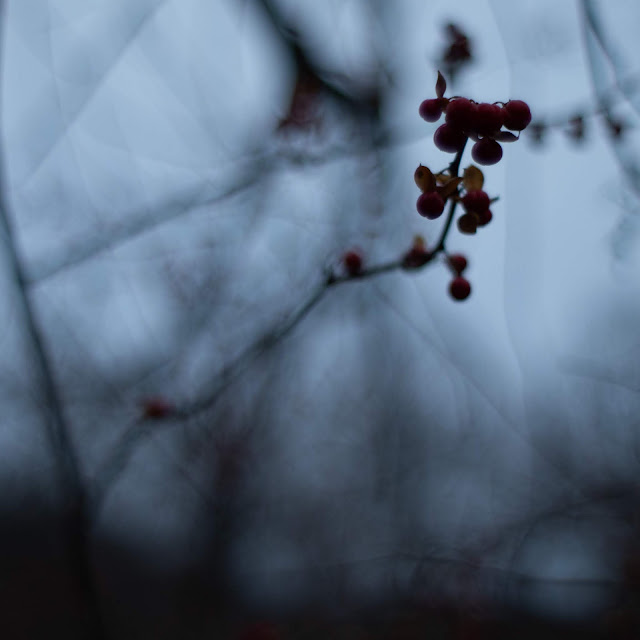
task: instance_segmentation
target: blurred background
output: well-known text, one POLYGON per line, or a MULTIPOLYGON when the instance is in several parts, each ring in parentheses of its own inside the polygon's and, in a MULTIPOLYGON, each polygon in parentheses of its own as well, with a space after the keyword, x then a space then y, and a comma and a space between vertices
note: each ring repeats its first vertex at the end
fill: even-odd
POLYGON ((2 328, 0 451, 1 500, 0 617, 4 638, 181 638, 638 638, 640 571, 640 184, 638 28, 640 5, 629 0, 599 1, 258 0, 5 0, 2 29, 2 261, 0 271, 2 328), (420 163, 441 171, 453 158, 432 145, 433 125, 418 117, 419 103, 434 96, 438 69, 447 77, 448 93, 490 102, 523 99, 532 107, 533 123, 485 174, 485 189, 495 202, 492 222, 472 237, 451 228, 446 249, 467 255, 472 295, 462 303, 447 295, 451 274, 440 257, 415 272, 395 269, 327 286, 327 273, 344 274, 344 252, 359 250, 365 270, 399 260, 419 233, 433 247, 445 222, 418 216, 413 172, 420 163))

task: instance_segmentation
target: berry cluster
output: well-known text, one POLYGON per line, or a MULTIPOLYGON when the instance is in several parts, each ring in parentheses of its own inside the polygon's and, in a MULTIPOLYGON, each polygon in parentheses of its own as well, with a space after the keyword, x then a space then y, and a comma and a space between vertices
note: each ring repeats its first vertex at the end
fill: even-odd
POLYGON ((457 220, 458 230, 465 234, 476 234, 478 228, 488 225, 493 217, 490 207, 493 200, 484 189, 484 175, 477 166, 470 165, 459 175, 461 161, 464 149, 469 138, 475 141, 471 155, 478 164, 489 165, 497 163, 502 157, 501 142, 511 142, 518 139, 515 133, 523 130, 531 123, 531 113, 527 104, 520 100, 496 103, 479 103, 464 97, 445 98, 446 81, 439 71, 435 89, 437 98, 422 101, 419 111, 422 118, 433 123, 445 115, 445 122, 434 133, 434 144, 441 150, 457 154, 448 168, 436 174, 420 163, 414 174, 414 181, 421 192, 416 203, 418 214, 432 220, 442 216, 449 202, 448 212, 438 241, 429 249, 421 236, 416 236, 411 247, 400 259, 386 264, 364 268, 362 253, 355 248, 342 255, 343 277, 328 273, 327 285, 389 271, 398 267, 408 270, 419 270, 442 252, 446 257, 446 263, 453 275, 449 288, 450 297, 459 301, 467 299, 471 293, 471 284, 463 274, 467 267, 467 258, 461 254, 448 254, 445 244, 458 204, 464 210, 457 220))
POLYGON ((484 177, 481 171, 476 167, 472 165, 465 169, 463 180, 463 185, 465 188, 465 194, 459 200, 466 212, 458 219, 457 226, 461 233, 468 234, 475 234, 478 227, 484 227, 492 220, 493 215, 490 209, 491 200, 486 192, 482 189, 484 181, 484 177))
MULTIPOLYGON (((458 220, 458 228, 462 233, 475 234, 478 228, 487 225, 493 217, 490 208, 491 201, 487 193, 483 190, 484 176, 480 169, 472 165, 466 168, 462 177, 454 176, 445 173, 434 175, 427 166, 419 165, 414 174, 414 180, 422 192, 417 201, 417 209, 420 214, 430 219, 438 218, 443 212, 447 199, 464 207, 465 212, 458 220)), ((459 253, 447 257, 447 263, 454 273, 454 278, 450 284, 449 293, 456 300, 464 300, 471 294, 471 284, 461 275, 467 266, 467 258, 459 253)), ((428 250, 421 236, 417 236, 412 247, 405 255, 402 264, 405 269, 414 269, 422 266, 432 259, 436 251, 445 249, 443 242, 433 251, 428 250)))
POLYGON ((473 139, 475 143, 472 149, 472 157, 477 164, 488 165, 496 164, 503 157, 501 143, 512 142, 519 138, 513 132, 519 132, 525 129, 531 121, 531 113, 527 104, 520 100, 511 100, 507 102, 479 103, 464 97, 445 98, 444 94, 446 90, 446 82, 439 72, 436 86, 436 98, 424 100, 420 105, 419 112, 422 118, 429 122, 436 122, 445 114, 445 122, 434 132, 434 144, 442 151, 456 153, 464 147, 468 138, 473 139))
MULTIPOLYGON (((437 122, 444 113, 445 121, 434 133, 434 142, 437 148, 446 152, 455 153, 456 157, 447 170, 435 175, 425 166, 419 165, 414 174, 414 179, 421 192, 416 204, 417 212, 430 220, 442 216, 448 199, 451 203, 442 235, 437 245, 429 252, 423 244, 418 243, 404 256, 403 267, 409 269, 421 266, 431 259, 436 252, 445 252, 445 240, 455 213, 456 206, 460 204, 464 211, 457 221, 458 230, 465 234, 475 234, 478 228, 486 226, 494 218, 490 208, 492 200, 484 190, 484 175, 478 167, 473 165, 466 168, 462 176, 457 176, 463 151, 469 138, 473 139, 472 158, 479 165, 493 165, 500 161, 503 154, 501 143, 517 141, 520 132, 530 124, 532 117, 528 105, 520 100, 511 100, 507 102, 479 103, 465 97, 445 97, 446 81, 439 71, 435 88, 436 98, 423 100, 419 108, 420 117, 429 122, 437 122)), ((456 300, 465 300, 471 294, 471 284, 462 274, 467 266, 467 259, 459 254, 447 256, 447 263, 455 275, 449 286, 450 295, 456 300)))

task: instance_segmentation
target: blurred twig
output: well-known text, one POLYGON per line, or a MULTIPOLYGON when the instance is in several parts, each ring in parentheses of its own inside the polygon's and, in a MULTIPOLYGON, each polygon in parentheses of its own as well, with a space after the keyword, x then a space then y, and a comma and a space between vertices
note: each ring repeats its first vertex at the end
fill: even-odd
MULTIPOLYGON (((90 525, 85 488, 81 475, 79 459, 71 438, 70 429, 65 417, 45 337, 40 325, 34 305, 29 293, 27 280, 18 248, 7 196, 8 189, 4 146, 0 146, 0 231, 4 237, 9 271, 15 283, 16 300, 22 317, 23 327, 31 345, 33 360, 38 372, 46 432, 54 456, 64 503, 63 512, 66 550, 71 574, 76 583, 81 600, 86 607, 87 624, 91 638, 104 638, 105 634, 98 593, 91 568, 89 531, 90 525)), ((6 1, 1 4, 2 37, 6 28, 6 1)))
MULTIPOLYGON (((592 0, 583 0, 581 4, 582 14, 583 33, 593 88, 598 108, 609 122, 614 120, 612 109, 613 101, 612 95, 604 67, 602 57, 611 60, 610 56, 603 47, 603 32, 598 19, 595 5, 592 0)), ((617 162, 630 187, 636 195, 640 198, 640 168, 635 160, 624 153, 617 137, 611 135, 610 142, 617 162)))

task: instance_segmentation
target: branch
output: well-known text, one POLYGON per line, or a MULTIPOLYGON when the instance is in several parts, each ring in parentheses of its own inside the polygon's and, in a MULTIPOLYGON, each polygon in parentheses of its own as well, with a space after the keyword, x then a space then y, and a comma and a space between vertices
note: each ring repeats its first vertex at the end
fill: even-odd
MULTIPOLYGON (((5 147, 0 146, 0 232, 4 237, 10 275, 16 284, 16 297, 25 332, 31 345, 35 366, 39 373, 41 393, 45 410, 45 430, 57 466, 58 480, 66 501, 63 514, 67 537, 66 542, 70 571, 86 607, 87 624, 91 631, 91 637, 99 639, 105 637, 98 595, 91 568, 89 554, 89 523, 84 486, 82 481, 78 456, 71 439, 69 426, 66 421, 43 331, 39 324, 34 306, 28 292, 28 285, 22 261, 19 255, 7 197, 6 154, 5 147)), ((6 2, 1 4, 2 36, 6 27, 6 2)))
MULTIPOLYGON (((612 99, 608 91, 608 84, 598 64, 598 43, 603 50, 606 58, 610 59, 603 47, 602 31, 598 24, 595 8, 591 0, 584 0, 581 4, 583 23, 583 34, 595 97, 598 107, 608 120, 612 120, 613 116, 611 111, 612 99)), ((611 142, 615 157, 622 172, 634 193, 640 198, 640 167, 622 154, 618 141, 612 137, 611 142)))

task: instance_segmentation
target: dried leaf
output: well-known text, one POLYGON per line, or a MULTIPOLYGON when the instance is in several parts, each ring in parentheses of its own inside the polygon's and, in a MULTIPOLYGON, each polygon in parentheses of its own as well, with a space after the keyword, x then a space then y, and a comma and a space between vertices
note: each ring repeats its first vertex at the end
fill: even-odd
POLYGON ((434 191, 436 186, 436 180, 429 168, 423 165, 419 165, 419 166, 414 173, 414 180, 419 189, 424 192, 434 191))
POLYGON ((455 177, 451 178, 441 186, 436 189, 436 190, 445 200, 457 192, 458 187, 463 180, 463 177, 455 177))
POLYGON ((437 97, 442 99, 447 88, 446 81, 443 75, 438 70, 438 76, 435 88, 437 97))
POLYGON ((482 189, 484 182, 484 176, 481 170, 474 165, 471 165, 465 169, 463 175, 463 182, 464 186, 467 191, 478 190, 482 189))
POLYGON ((425 249, 426 247, 426 243, 425 239, 422 235, 416 234, 413 239, 413 248, 421 249, 425 249))
POLYGON ((477 229, 478 223, 478 216, 472 212, 468 212, 461 216, 458 220, 457 224, 458 228, 461 233, 470 235, 475 234, 477 229))
POLYGON ((506 142, 513 142, 519 139, 519 137, 509 131, 501 131, 496 135, 494 136, 495 140, 505 143, 506 142))

